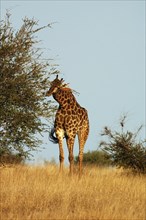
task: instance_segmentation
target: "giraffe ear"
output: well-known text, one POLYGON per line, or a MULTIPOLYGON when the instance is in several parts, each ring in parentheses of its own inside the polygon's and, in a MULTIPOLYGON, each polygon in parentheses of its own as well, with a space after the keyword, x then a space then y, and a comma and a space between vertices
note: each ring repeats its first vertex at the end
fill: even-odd
POLYGON ((63 78, 61 78, 61 81, 63 81, 63 78))

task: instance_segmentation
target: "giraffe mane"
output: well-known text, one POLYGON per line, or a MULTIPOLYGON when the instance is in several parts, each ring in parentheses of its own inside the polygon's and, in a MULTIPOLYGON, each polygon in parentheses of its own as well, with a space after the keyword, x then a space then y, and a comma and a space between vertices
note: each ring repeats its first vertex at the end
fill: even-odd
POLYGON ((72 89, 67 87, 62 87, 61 90, 66 91, 71 91, 72 93, 72 89))

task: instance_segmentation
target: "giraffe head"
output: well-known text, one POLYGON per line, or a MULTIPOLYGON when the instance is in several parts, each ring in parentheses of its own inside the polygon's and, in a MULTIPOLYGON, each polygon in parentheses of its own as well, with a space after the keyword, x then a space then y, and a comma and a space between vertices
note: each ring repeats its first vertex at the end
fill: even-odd
POLYGON ((63 84, 64 80, 62 79, 64 78, 58 79, 58 74, 56 77, 50 84, 51 85, 49 90, 46 92, 46 96, 50 96, 55 93, 56 93, 59 88, 62 88, 66 86, 68 84, 63 84))

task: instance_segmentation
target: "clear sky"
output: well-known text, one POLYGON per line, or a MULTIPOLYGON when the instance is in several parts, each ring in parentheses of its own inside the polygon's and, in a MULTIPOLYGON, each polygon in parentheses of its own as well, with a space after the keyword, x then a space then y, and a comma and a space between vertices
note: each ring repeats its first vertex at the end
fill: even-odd
MULTIPOLYGON (((142 124, 145 125, 145 32, 145 1, 84 1, 19 1, 13 1, 1 0, 1 20, 4 16, 8 8, 12 16, 12 24, 16 30, 21 26, 22 20, 25 16, 29 18, 34 18, 39 21, 39 26, 43 26, 49 23, 55 22, 52 29, 48 29, 42 30, 37 37, 42 41, 42 47, 45 48, 45 57, 54 59, 54 63, 59 64, 58 69, 67 83, 70 83, 70 87, 79 92, 81 94, 76 97, 81 106, 85 107, 88 111, 90 123, 90 134, 85 147, 85 151, 97 149, 101 138, 100 133, 104 126, 108 126, 117 129, 117 124, 121 115, 128 112, 128 119, 127 128, 134 131, 142 124)), ((43 139, 44 143, 42 147, 46 148, 40 152, 34 154, 36 161, 40 161, 44 159, 49 160, 54 157, 58 162, 58 146, 51 143, 48 139, 48 135, 44 135, 43 139)), ((73 154, 78 155, 78 145, 76 140, 73 154)), ((66 160, 67 162, 67 149, 66 144, 64 145, 66 160)), ((143 130, 142 137, 145 135, 143 130)))

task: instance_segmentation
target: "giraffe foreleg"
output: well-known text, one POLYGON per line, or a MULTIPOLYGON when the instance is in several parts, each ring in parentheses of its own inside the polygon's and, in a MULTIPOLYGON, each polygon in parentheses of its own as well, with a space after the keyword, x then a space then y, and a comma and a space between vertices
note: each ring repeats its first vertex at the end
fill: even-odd
POLYGON ((60 167, 60 172, 61 174, 63 170, 64 160, 64 154, 62 142, 59 142, 59 153, 60 167))
POLYGON ((55 134, 56 132, 56 136, 58 140, 59 146, 59 153, 60 167, 60 173, 62 173, 63 169, 64 160, 64 156, 63 143, 64 132, 63 129, 56 129, 55 134))

